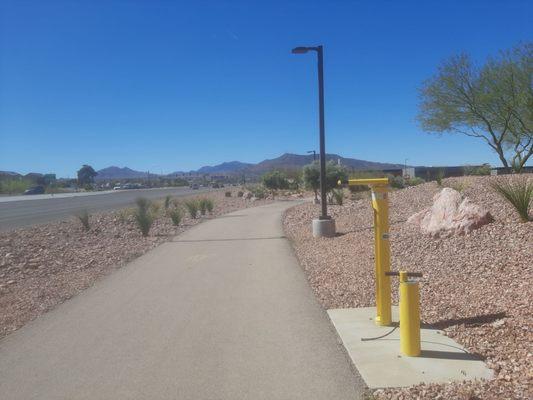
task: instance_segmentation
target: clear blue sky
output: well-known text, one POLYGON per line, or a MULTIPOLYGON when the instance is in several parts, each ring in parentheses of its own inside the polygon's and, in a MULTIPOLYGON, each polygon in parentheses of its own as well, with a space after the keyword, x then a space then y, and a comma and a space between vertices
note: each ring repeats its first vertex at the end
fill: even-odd
POLYGON ((473 139, 447 135, 439 138, 422 132, 416 123, 417 89, 423 80, 431 76, 441 60, 464 50, 481 63, 487 56, 533 37, 533 3, 529 1, 289 1, 226 1, 88 0, 48 1, 1 0, 0 13, 0 170, 55 172, 60 176, 73 176, 82 163, 92 164, 97 169, 112 165, 125 166, 144 171, 165 172, 194 169, 207 164, 233 160, 256 162, 288 152, 299 153, 318 148, 316 82, 316 63, 313 55, 292 55, 289 50, 296 45, 325 45, 326 120, 327 151, 349 157, 377 161, 432 165, 498 162, 487 146, 473 139))

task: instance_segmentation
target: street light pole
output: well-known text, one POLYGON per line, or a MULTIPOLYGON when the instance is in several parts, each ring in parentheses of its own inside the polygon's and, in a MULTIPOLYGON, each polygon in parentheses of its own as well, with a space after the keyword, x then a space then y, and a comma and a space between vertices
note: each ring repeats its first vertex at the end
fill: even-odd
POLYGON ((318 63, 318 79, 319 101, 319 123, 320 145, 320 179, 321 201, 321 214, 317 223, 313 222, 314 230, 314 235, 316 231, 316 236, 333 236, 335 231, 334 222, 327 213, 326 177, 326 162, 325 139, 324 97, 323 55, 323 46, 321 45, 314 47, 297 47, 292 50, 292 54, 303 54, 309 51, 314 51, 317 53, 318 63), (321 221, 325 221, 321 224, 319 222, 321 221))
POLYGON ((327 219, 331 218, 327 214, 326 178, 326 163, 325 140, 324 102, 324 89, 323 66, 323 46, 321 45, 316 48, 318 59, 318 75, 319 97, 319 115, 320 137, 320 179, 321 201, 321 214, 320 219, 327 219))

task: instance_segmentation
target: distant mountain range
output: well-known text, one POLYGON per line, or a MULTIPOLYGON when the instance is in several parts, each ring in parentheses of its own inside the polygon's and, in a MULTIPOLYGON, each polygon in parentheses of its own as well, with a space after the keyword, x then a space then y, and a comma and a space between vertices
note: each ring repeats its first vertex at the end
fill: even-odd
MULTIPOLYGON (((187 174, 233 175, 238 174, 255 175, 259 175, 271 170, 278 169, 283 170, 298 169, 313 162, 313 155, 302 155, 286 153, 279 157, 262 161, 256 164, 246 163, 237 161, 225 162, 212 166, 204 166, 196 170, 187 172, 177 171, 167 175, 173 176, 187 174)), ((338 162, 347 167, 358 170, 387 169, 401 168, 404 166, 400 164, 383 163, 347 158, 334 154, 327 154, 326 159, 330 161, 338 162)), ((130 179, 147 177, 148 173, 131 169, 127 167, 123 168, 112 166, 97 171, 97 180, 130 179)), ((156 174, 150 174, 150 176, 156 176, 156 174)))
MULTIPOLYGON (((250 176, 257 176, 274 169, 285 170, 298 169, 313 162, 313 155, 302 155, 286 153, 279 157, 262 161, 256 164, 239 162, 239 161, 224 162, 220 164, 212 166, 204 166, 196 170, 187 172, 177 171, 166 176, 172 176, 188 174, 195 175, 209 174, 212 175, 237 175, 244 174, 250 176)), ((95 180, 114 180, 142 178, 159 176, 159 174, 151 173, 144 171, 139 171, 126 167, 111 166, 97 171, 98 174, 95 180)), ((352 169, 361 170, 374 170, 401 168, 404 166, 400 164, 383 163, 347 158, 334 154, 327 154, 326 159, 336 162, 340 161, 341 164, 352 169)), ((21 176, 20 174, 10 171, 0 171, 0 177, 4 176, 14 177, 21 176)))

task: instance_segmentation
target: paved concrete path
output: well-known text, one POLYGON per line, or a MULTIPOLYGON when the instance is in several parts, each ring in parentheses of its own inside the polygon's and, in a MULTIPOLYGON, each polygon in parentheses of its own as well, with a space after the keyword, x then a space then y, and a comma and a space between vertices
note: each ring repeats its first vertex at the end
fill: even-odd
POLYGON ((285 202, 239 211, 196 226, 173 241, 162 245, 109 276, 81 294, 0 341, 0 396, 1 400, 120 399, 288 399, 359 399, 363 386, 353 372, 326 314, 317 302, 282 232, 281 212, 292 204, 285 202))

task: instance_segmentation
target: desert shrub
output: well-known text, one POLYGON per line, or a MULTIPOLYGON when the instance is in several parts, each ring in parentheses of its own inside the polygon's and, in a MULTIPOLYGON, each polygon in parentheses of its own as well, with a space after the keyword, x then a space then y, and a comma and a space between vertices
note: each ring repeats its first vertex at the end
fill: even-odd
POLYGON ((445 174, 445 173, 444 169, 440 168, 439 168, 436 173, 436 181, 439 187, 442 186, 442 179, 444 178, 445 174))
POLYGON ((403 177, 401 176, 396 176, 388 174, 387 176, 389 180, 389 183, 390 187, 394 188, 399 189, 405 188, 406 184, 406 183, 403 177))
POLYGON ((197 216, 199 209, 199 203, 198 201, 193 199, 194 200, 189 200, 184 203, 185 206, 191 218, 193 219, 197 218, 197 216))
POLYGON ((90 228, 90 215, 87 210, 84 210, 79 213, 76 216, 81 223, 84 229, 84 230, 88 231, 90 228))
POLYGON ((182 212, 179 208, 174 208, 170 210, 169 210, 168 214, 174 226, 178 226, 180 223, 183 217, 182 212))
POLYGON ((262 199, 266 197, 266 192, 265 188, 261 185, 254 185, 256 186, 251 186, 247 188, 248 191, 252 193, 253 196, 259 199, 262 199))
POLYGON ((205 215, 207 211, 207 199, 205 198, 203 198, 198 201, 198 205, 201 213, 201 215, 205 215))
POLYGON ((335 202, 335 203, 339 205, 343 205, 344 193, 342 189, 333 189, 331 192, 332 198, 335 202))
POLYGON ((232 197, 232 192, 230 191, 226 191, 225 193, 225 197, 232 197))
POLYGON ((472 175, 479 176, 490 175, 491 171, 491 168, 489 164, 484 164, 480 166, 467 166, 463 167, 463 171, 465 175, 472 175))
POLYGON ((143 236, 148 236, 150 230, 154 220, 154 218, 151 212, 152 206, 151 202, 145 198, 138 198, 136 201, 137 208, 135 212, 135 219, 140 230, 143 236))
POLYGON ((238 191, 237 196, 238 197, 243 197, 244 193, 243 191, 238 191))
POLYGON ((164 206, 165 210, 169 210, 168 209, 170 206, 172 198, 172 196, 168 195, 167 195, 164 200, 164 206))
POLYGON ((513 182, 509 181, 497 180, 491 183, 492 188, 512 205, 519 215, 522 222, 527 222, 533 220, 529 215, 528 211, 533 197, 533 182, 525 180, 518 180, 513 182))
POLYGON ((211 214, 213 212, 214 206, 214 201, 211 199, 207 198, 206 197, 205 202, 207 209, 207 211, 211 214))

